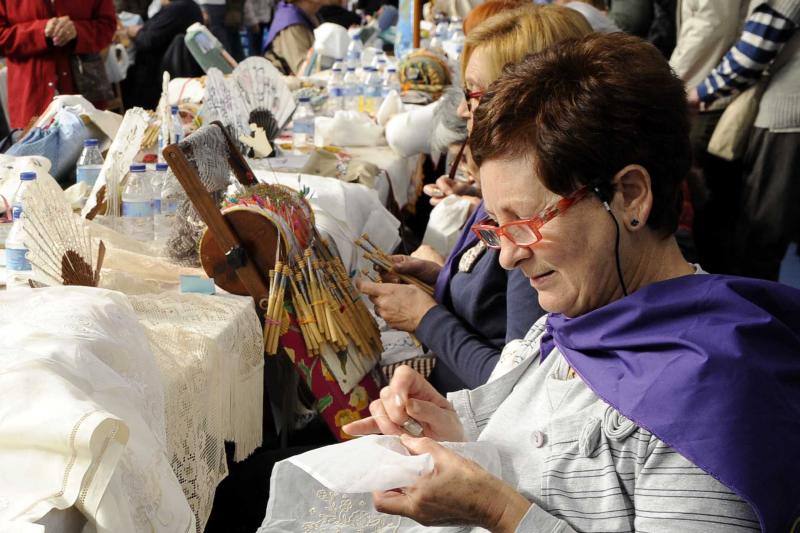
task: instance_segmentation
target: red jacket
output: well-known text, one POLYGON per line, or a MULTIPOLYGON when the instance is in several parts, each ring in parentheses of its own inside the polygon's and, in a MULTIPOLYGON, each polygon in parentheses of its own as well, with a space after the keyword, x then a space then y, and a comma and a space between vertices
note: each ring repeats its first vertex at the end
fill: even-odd
POLYGON ((113 0, 0 0, 0 55, 7 57, 9 123, 12 128, 25 127, 32 117, 42 113, 58 90, 59 95, 75 93, 70 67, 69 57, 73 54, 97 53, 110 44, 116 29, 116 15, 113 0), (45 38, 44 31, 47 21, 53 17, 68 15, 75 24, 77 37, 65 46, 56 47, 45 38))

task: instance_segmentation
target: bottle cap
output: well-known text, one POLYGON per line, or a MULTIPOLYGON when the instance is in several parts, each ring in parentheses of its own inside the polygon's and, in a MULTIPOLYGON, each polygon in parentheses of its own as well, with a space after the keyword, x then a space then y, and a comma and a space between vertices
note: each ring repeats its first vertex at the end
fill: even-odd
POLYGON ((24 172, 20 174, 20 180, 24 181, 28 181, 35 180, 37 176, 36 172, 24 172))
POLYGON ((84 147, 94 147, 98 146, 99 142, 98 139, 92 138, 84 140, 84 147))
POLYGON ((177 114, 179 110, 179 107, 176 105, 172 105, 171 108, 171 113, 173 114, 177 114))
POLYGON ((168 164, 164 163, 157 163, 156 166, 156 170, 159 171, 167 171, 168 169, 168 164))
POLYGON ((147 167, 143 164, 132 164, 130 167, 130 172, 144 172, 146 168, 147 167))

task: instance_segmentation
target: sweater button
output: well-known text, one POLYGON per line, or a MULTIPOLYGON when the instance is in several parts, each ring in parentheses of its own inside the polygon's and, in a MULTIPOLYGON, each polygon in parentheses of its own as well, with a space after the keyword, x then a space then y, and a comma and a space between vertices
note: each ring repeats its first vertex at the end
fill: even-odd
POLYGON ((533 444, 536 448, 540 448, 544 445, 546 438, 545 434, 540 431, 534 431, 531 438, 533 444))

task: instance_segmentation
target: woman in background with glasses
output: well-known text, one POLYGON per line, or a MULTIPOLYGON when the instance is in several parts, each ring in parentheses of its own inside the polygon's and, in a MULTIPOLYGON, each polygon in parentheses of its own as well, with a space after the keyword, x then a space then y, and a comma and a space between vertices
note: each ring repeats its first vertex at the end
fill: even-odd
MULTIPOLYGON (((437 356, 437 364, 430 377, 431 383, 443 393, 478 386, 486 382, 500 356, 502 347, 508 340, 521 338, 542 312, 536 302, 536 295, 521 273, 507 273, 498 263, 496 250, 487 250, 469 230, 470 225, 486 216, 481 203, 465 226, 464 231, 444 265, 405 256, 395 256, 395 269, 401 273, 414 276, 435 287, 434 299, 413 285, 361 283, 361 290, 372 298, 377 311, 391 327, 412 333, 437 356)), ((499 75, 503 65, 519 61, 527 54, 543 49, 559 40, 588 34, 592 29, 578 12, 557 6, 527 6, 494 16, 471 30, 465 44, 463 66, 466 88, 471 91, 483 90, 499 75)), ((468 107, 464 104, 459 110, 471 129, 471 111, 478 103, 470 99, 468 107)))
POLYGON ((706 274, 683 258, 674 238, 681 206, 680 184, 689 169, 688 108, 683 85, 656 48, 638 38, 618 33, 560 43, 505 70, 480 101, 470 142, 479 169, 488 220, 474 228, 487 247, 499 249, 502 266, 523 272, 537 290, 541 306, 550 313, 535 324, 523 342, 507 346, 488 384, 442 397, 410 369, 400 369, 370 408, 373 416, 342 428, 352 435, 381 432, 399 436, 412 454, 431 453, 436 468, 411 486, 372 495, 378 511, 408 516, 423 524, 470 524, 495 532, 654 531, 795 531, 800 523, 800 467, 795 459, 800 443, 800 291, 777 283, 706 274), (435 442, 468 440, 493 444, 501 455, 502 480, 435 442), (408 437, 409 416, 421 425, 425 438, 408 437))

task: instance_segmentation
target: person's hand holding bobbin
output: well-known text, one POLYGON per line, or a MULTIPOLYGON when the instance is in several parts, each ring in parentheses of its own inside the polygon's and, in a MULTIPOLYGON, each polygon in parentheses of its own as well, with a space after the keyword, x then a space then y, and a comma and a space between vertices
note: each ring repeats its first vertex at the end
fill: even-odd
POLYGON ((437 441, 459 442, 465 440, 461 423, 452 405, 420 374, 404 364, 396 370, 389 385, 381 390, 379 399, 373 401, 369 407, 371 416, 345 425, 342 429, 350 435, 357 436, 372 434, 425 436, 437 441))

